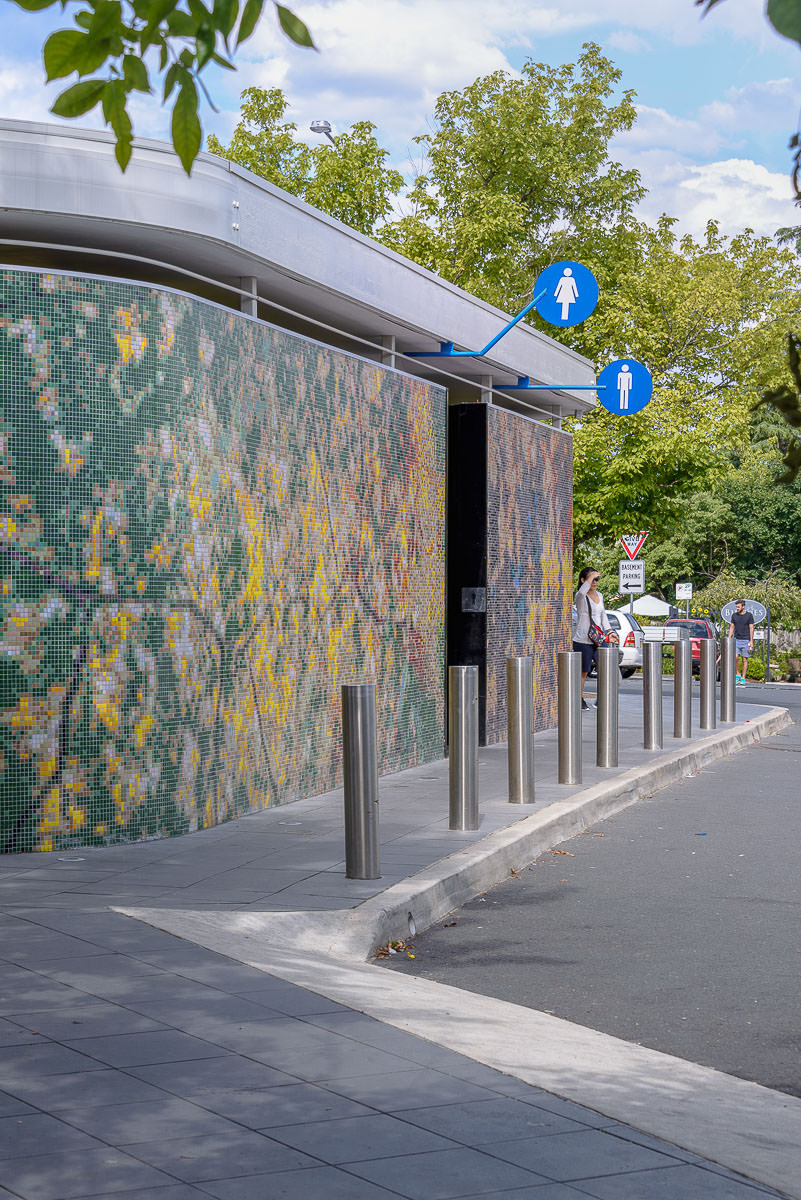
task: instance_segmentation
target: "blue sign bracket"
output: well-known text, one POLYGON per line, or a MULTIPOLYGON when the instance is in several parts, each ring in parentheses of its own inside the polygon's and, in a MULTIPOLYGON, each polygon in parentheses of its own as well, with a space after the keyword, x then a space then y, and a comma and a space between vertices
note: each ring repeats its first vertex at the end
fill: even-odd
POLYGON ((543 384, 537 385, 531 384, 528 376, 518 377, 517 383, 513 385, 500 385, 493 389, 500 391, 535 390, 540 391, 563 390, 578 391, 576 390, 602 391, 606 390, 607 385, 599 384, 590 385, 558 384, 543 384))
POLYGON ((475 358, 482 357, 533 309, 546 294, 545 290, 539 293, 482 349, 478 351, 455 351, 453 342, 440 342, 440 351, 432 352, 409 352, 408 357, 431 358, 442 357, 453 358, 458 357, 475 358))

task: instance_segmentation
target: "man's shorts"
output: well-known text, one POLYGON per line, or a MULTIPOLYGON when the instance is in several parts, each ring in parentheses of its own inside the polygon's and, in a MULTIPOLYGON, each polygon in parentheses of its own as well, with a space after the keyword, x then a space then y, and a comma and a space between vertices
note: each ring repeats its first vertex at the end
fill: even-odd
POLYGON ((596 648, 593 644, 573 641, 572 646, 574 651, 580 652, 582 656, 581 670, 583 674, 587 674, 596 663, 597 659, 596 648))
POLYGON ((735 646, 737 656, 741 656, 745 658, 748 658, 750 654, 750 645, 748 639, 736 639, 735 646))

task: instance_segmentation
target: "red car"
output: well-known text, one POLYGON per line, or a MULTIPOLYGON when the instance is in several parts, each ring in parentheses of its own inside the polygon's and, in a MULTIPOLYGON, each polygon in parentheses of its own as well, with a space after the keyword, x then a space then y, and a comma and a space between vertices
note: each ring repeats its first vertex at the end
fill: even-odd
POLYGON ((690 618, 670 618, 665 623, 665 627, 683 627, 687 629, 691 640, 692 669, 694 673, 700 673, 700 649, 699 640, 709 638, 716 639, 716 632, 713 623, 705 618, 692 617, 690 618))

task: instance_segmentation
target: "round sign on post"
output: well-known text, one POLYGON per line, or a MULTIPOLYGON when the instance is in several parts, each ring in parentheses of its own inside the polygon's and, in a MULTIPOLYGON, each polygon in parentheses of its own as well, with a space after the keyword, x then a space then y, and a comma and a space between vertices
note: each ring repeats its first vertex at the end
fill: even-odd
POLYGON ((590 316, 597 304, 599 296, 598 284, 592 272, 580 263, 569 261, 559 261, 546 268, 537 278, 534 289, 534 295, 544 292, 536 307, 538 314, 550 324, 561 327, 569 327, 580 323, 590 316))
MULTIPOLYGON (((764 604, 756 600, 746 599, 745 604, 746 611, 750 612, 754 619, 754 623, 758 624, 765 620, 767 613, 767 609, 764 604)), ((721 608, 721 616, 723 620, 730 622, 736 609, 736 601, 730 601, 721 608)))
POLYGON ((597 380, 599 401, 607 410, 616 415, 629 415, 640 411, 650 400, 653 389, 653 383, 651 375, 647 368, 636 360, 624 359, 614 361, 606 366, 600 373, 597 380))

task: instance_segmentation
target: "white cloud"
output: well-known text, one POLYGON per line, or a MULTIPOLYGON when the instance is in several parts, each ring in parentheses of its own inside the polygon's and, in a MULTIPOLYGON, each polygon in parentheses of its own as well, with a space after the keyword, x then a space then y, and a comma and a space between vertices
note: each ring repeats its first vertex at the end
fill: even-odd
POLYGON ((640 208, 640 216, 653 224, 663 212, 678 219, 677 232, 701 235, 709 220, 716 220, 726 234, 733 234, 748 226, 759 234, 772 235, 778 227, 798 224, 798 210, 793 202, 789 174, 769 171, 765 166, 750 159, 731 158, 698 164, 671 150, 657 149, 626 155, 626 166, 637 166, 650 191, 640 208))
POLYGON ((523 18, 528 5, 514 2, 504 6, 485 6, 470 0, 459 6, 435 0, 424 7, 412 0, 386 0, 380 5, 363 0, 342 0, 335 4, 312 4, 302 12, 321 50, 318 56, 276 40, 274 27, 266 20, 258 29, 240 65, 239 86, 282 86, 291 102, 293 119, 301 126, 314 116, 325 116, 336 126, 343 127, 358 119, 368 119, 379 125, 382 137, 390 144, 402 145, 424 129, 438 95, 445 90, 462 87, 480 75, 512 68, 503 46, 513 44, 529 47, 531 26, 557 19, 546 9, 540 10, 537 21, 523 18))
POLYGON ((699 108, 699 119, 714 124, 723 130, 735 132, 739 129, 756 130, 762 131, 775 125, 787 125, 796 119, 799 93, 799 79, 784 78, 752 83, 741 88, 729 88, 723 97, 699 108))
POLYGON ((630 31, 614 31, 605 40, 605 46, 620 50, 625 53, 636 54, 649 53, 652 49, 651 44, 638 34, 630 31))
POLYGON ((13 62, 0 57, 0 116, 10 120, 51 121, 55 120, 48 110, 53 101, 43 82, 38 86, 32 86, 32 81, 42 78, 42 68, 40 62, 13 62))
POLYGON ((633 128, 620 136, 616 143, 616 147, 648 148, 661 147, 696 155, 707 155, 717 152, 723 143, 722 135, 708 122, 692 118, 677 117, 662 108, 652 108, 645 105, 637 105, 637 122, 633 128))
POLYGON ((799 210, 793 204, 789 176, 770 171, 762 165, 747 159, 729 159, 689 168, 688 175, 677 185, 687 199, 684 220, 698 228, 713 218, 724 228, 733 231, 748 226, 760 233, 771 234, 781 225, 796 224, 799 210))

